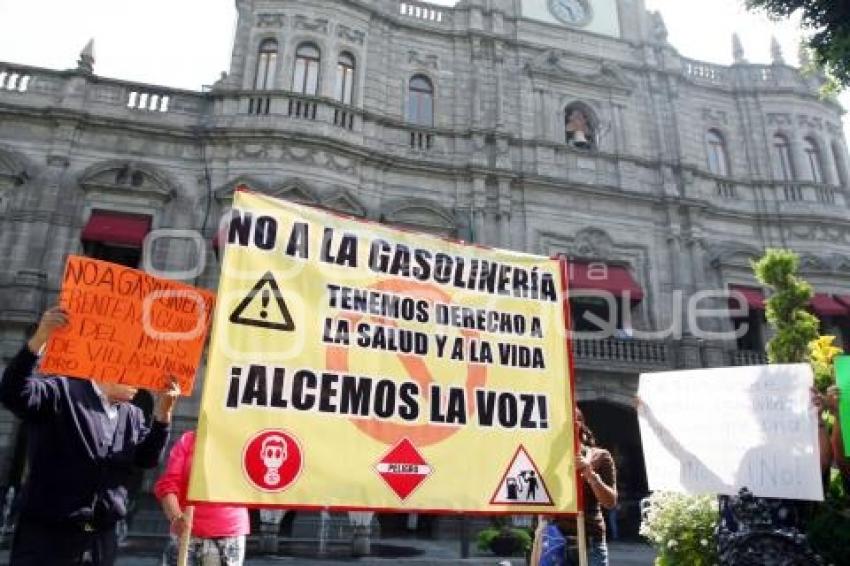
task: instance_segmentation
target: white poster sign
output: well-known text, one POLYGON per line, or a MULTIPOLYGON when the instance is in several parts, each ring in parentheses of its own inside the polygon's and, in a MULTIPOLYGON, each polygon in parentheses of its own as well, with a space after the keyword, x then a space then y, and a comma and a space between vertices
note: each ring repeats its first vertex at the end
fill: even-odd
POLYGON ((791 364, 722 368, 641 374, 638 393, 640 400, 638 414, 649 488, 693 494, 736 494, 741 487, 746 487, 757 496, 821 501, 823 496, 820 474, 816 413, 811 402, 812 370, 808 364, 791 364))

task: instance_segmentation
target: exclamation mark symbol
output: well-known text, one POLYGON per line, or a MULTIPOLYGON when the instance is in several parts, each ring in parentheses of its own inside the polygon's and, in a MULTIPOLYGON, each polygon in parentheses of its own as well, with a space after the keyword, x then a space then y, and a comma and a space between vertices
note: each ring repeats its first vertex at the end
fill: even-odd
POLYGON ((548 429, 548 422, 547 397, 544 395, 538 395, 537 397, 539 406, 540 426, 541 429, 548 429))
POLYGON ((260 315, 263 319, 267 318, 268 314, 267 310, 270 299, 270 294, 267 288, 262 291, 261 301, 262 303, 262 310, 260 311, 260 315))

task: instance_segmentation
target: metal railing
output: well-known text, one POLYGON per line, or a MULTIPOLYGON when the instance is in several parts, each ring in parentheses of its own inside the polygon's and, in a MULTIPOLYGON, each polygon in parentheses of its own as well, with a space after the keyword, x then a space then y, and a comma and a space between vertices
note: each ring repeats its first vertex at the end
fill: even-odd
POLYGON ((763 352, 748 350, 738 350, 732 352, 731 361, 731 365, 736 366, 763 365, 767 363, 767 358, 765 353, 763 352))
POLYGON ((662 366, 666 367, 672 364, 672 358, 669 346, 666 342, 645 340, 612 338, 597 339, 576 339, 572 341, 575 357, 579 360, 602 361, 621 362, 645 365, 662 366))

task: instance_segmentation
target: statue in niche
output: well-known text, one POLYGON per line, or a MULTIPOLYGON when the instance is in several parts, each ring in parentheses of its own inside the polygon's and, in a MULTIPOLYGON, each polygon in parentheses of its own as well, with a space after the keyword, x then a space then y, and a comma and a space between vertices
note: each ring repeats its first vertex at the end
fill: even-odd
POLYGON ((587 115, 581 108, 568 108, 566 111, 566 123, 565 127, 567 143, 579 149, 592 149, 594 142, 593 130, 587 115))

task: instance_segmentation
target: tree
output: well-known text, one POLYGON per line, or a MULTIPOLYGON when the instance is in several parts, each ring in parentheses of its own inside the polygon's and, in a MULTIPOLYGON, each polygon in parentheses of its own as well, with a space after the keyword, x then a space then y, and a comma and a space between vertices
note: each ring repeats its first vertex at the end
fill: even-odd
POLYGON ((798 278, 799 258, 793 251, 769 248, 761 259, 753 263, 756 278, 764 285, 772 288, 774 292, 766 303, 766 318, 775 331, 775 336, 766 344, 769 363, 798 363, 808 361, 809 344, 819 337, 819 320, 805 309, 812 296, 812 287, 806 282, 798 278))
POLYGON ((800 10, 803 27, 813 32, 806 42, 815 57, 815 63, 821 66, 842 86, 850 87, 850 1, 844 0, 744 0, 748 10, 764 12, 773 19, 787 18, 800 10))

